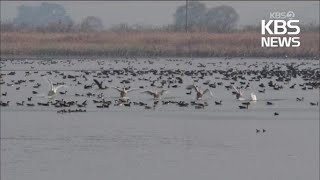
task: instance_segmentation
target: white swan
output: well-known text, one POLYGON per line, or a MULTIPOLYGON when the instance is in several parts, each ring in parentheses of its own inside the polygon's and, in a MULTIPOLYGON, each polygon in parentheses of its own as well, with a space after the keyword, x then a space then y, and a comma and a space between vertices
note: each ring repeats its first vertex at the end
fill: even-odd
POLYGON ((256 96, 252 91, 251 96, 251 101, 257 101, 257 97, 256 96))
POLYGON ((163 94, 169 92, 167 90, 163 90, 159 91, 157 90, 153 91, 150 90, 146 91, 145 91, 141 93, 146 93, 153 96, 155 100, 156 98, 156 100, 160 99, 163 94))
POLYGON ((60 89, 62 87, 68 87, 64 85, 56 85, 58 86, 53 85, 52 81, 49 79, 46 80, 48 81, 50 85, 50 89, 48 93, 49 98, 50 97, 53 97, 55 94, 56 96, 56 94, 59 88, 60 89))
POLYGON ((187 89, 195 89, 196 93, 197 91, 196 98, 198 100, 202 99, 203 95, 207 93, 208 91, 213 98, 213 93, 209 90, 211 89, 206 89, 203 91, 199 88, 201 87, 199 87, 194 84, 192 85, 187 86, 187 89))
POLYGON ((236 87, 232 85, 232 86, 236 92, 236 98, 237 100, 241 100, 241 101, 246 99, 243 97, 243 93, 241 89, 240 88, 236 88, 236 87))
POLYGON ((120 93, 120 97, 123 99, 129 99, 128 94, 130 92, 135 90, 139 90, 137 88, 129 89, 124 88, 126 87, 121 88, 115 87, 111 87, 119 91, 120 93))

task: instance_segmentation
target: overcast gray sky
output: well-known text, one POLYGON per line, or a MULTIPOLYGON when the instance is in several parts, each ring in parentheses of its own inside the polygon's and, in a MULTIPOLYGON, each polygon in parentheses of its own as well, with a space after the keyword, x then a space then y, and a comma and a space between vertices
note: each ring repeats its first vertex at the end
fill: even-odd
MULTIPOLYGON (((50 1, 63 5, 71 18, 77 22, 79 22, 85 17, 90 15, 100 17, 103 21, 105 26, 109 27, 112 25, 121 23, 153 25, 160 25, 173 23, 173 14, 178 6, 186 3, 183 1, 55 1, 50 1)), ((249 1, 202 1, 208 7, 213 7, 219 5, 229 5, 235 8, 240 15, 239 24, 241 26, 243 25, 256 24, 262 20, 269 16, 269 12, 274 11, 287 11, 291 10, 295 12, 297 18, 303 23, 312 23, 319 24, 319 1, 304 1, 296 2, 284 1, 280 2, 272 1, 257 2, 249 1)), ((41 1, 1 1, 1 20, 12 20, 17 14, 17 7, 22 4, 34 6, 40 5, 41 1)))

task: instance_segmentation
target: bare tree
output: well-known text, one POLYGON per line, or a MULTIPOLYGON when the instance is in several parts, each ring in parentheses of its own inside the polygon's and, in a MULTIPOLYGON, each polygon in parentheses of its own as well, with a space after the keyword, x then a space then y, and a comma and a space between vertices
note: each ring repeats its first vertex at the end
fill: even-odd
POLYGON ((229 32, 234 29, 239 18, 239 16, 238 14, 233 7, 224 5, 221 6, 213 7, 207 12, 206 17, 207 30, 211 32, 229 32))
MULTIPOLYGON (((206 5, 198 1, 192 1, 188 3, 188 15, 187 19, 188 29, 192 30, 201 28, 204 24, 206 9, 206 5)), ((186 6, 184 5, 178 7, 174 15, 175 26, 176 25, 178 29, 179 30, 184 30, 186 25, 186 6)))
POLYGON ((86 31, 99 31, 103 30, 103 24, 101 19, 97 17, 93 16, 89 16, 82 20, 80 27, 81 25, 81 30, 86 31))
POLYGON ((27 6, 23 5, 18 7, 18 14, 16 18, 14 20, 14 24, 21 28, 29 28, 33 29, 39 27, 46 27, 50 25, 51 24, 59 24, 65 26, 72 24, 72 22, 71 18, 67 15, 65 10, 63 6, 58 4, 45 2, 38 6, 27 6))

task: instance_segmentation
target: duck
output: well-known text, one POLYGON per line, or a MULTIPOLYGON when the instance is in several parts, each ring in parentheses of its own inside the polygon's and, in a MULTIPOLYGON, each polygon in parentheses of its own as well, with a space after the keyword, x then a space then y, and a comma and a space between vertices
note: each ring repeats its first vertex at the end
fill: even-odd
POLYGON ((106 86, 102 86, 103 82, 104 81, 99 82, 97 79, 93 79, 93 80, 97 85, 99 89, 103 90, 109 88, 106 86))
POLYGON ((35 106, 35 105, 31 103, 27 103, 27 106, 31 106, 31 107, 35 106))
POLYGON ((239 106, 240 109, 248 109, 248 106, 239 106))
POLYGON ((215 104, 218 105, 222 105, 222 100, 218 101, 215 101, 215 104))
POLYGON ((0 102, 0 105, 5 107, 8 106, 9 106, 10 101, 6 101, 8 102, 0 102))
POLYGON ((24 101, 20 102, 22 103, 17 102, 17 104, 16 102, 17 106, 23 106, 24 105, 24 101))
POLYGON ((250 104, 250 102, 243 102, 242 104, 247 106, 239 106, 240 109, 248 109, 248 108, 250 104))
POLYGON ((268 101, 267 100, 266 105, 273 105, 273 103, 268 101))
POLYGON ((300 98, 298 97, 297 96, 296 101, 303 101, 304 99, 304 97, 300 98))

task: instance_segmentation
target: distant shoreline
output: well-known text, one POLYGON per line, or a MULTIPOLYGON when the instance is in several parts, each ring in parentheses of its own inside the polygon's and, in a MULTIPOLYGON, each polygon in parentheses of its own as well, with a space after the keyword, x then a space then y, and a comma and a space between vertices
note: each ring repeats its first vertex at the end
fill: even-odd
POLYGON ((141 57, 150 58, 157 57, 188 58, 192 57, 197 58, 224 57, 263 58, 310 58, 315 59, 319 58, 319 32, 304 32, 300 34, 301 40, 301 46, 297 48, 260 48, 260 41, 261 35, 257 32, 214 33, 198 32, 191 33, 177 32, 119 32, 105 31, 107 32, 83 33, 85 32, 73 33, 50 33, 28 32, 1 32, 1 58, 8 57, 13 57, 17 58, 22 57, 74 57, 78 58, 89 57, 97 58, 108 57, 141 57))

